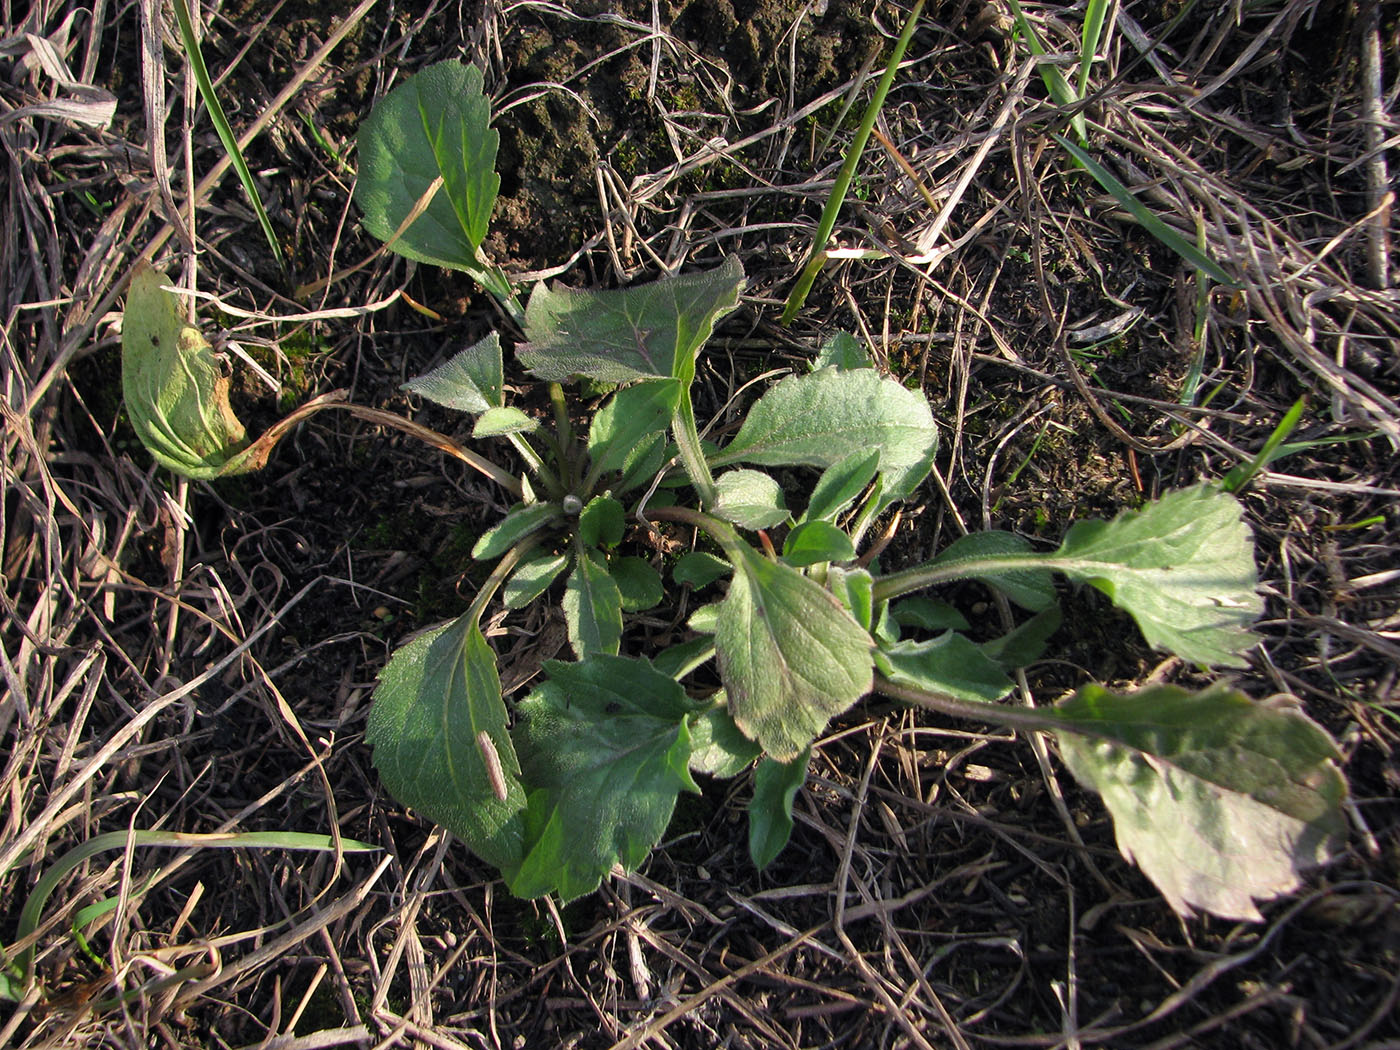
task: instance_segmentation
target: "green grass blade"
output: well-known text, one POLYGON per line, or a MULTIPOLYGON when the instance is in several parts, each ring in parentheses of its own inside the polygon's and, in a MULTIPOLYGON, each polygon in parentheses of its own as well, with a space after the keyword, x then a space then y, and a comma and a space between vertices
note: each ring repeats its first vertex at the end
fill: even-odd
POLYGON ((802 305, 826 257, 824 247, 833 230, 856 169, 924 6, 925 0, 917 0, 891 55, 890 59, 848 149, 820 218, 811 253, 785 304, 779 323, 788 325, 802 305))
MULTIPOLYGON (((281 848, 327 852, 335 850, 335 841, 329 836, 309 833, 273 832, 196 834, 139 830, 134 832, 118 831, 99 835, 71 849, 45 872, 35 885, 21 912, 16 930, 16 940, 21 941, 37 930, 44 906, 63 878, 89 858, 105 850, 125 848, 128 842, 139 847, 210 848, 281 848)), ((17 958, 17 968, 22 974, 23 988, 32 981, 35 947, 31 945, 22 950, 17 958)), ((361 852, 377 850, 376 846, 343 837, 339 842, 344 852, 361 852)), ((6 953, 0 952, 0 962, 4 961, 6 953)))
MULTIPOLYGON (((1073 107, 1080 101, 1080 95, 1071 86, 1057 65, 1048 62, 1037 62, 1037 68, 1053 101, 1063 108, 1073 107)), ((1048 52, 1032 26, 1025 17, 1018 0, 1010 0, 1018 29, 1032 54, 1038 58, 1046 56, 1048 52)), ((1071 119, 1071 125, 1080 141, 1087 142, 1087 126, 1083 113, 1076 113, 1071 119)))
POLYGON ((1084 150, 1061 135, 1055 135, 1057 140, 1086 171, 1153 236, 1191 265, 1226 286, 1237 287, 1236 283, 1223 268, 1206 254, 1188 241, 1154 214, 1134 196, 1122 182, 1084 150))
POLYGON ((255 183, 217 96, 195 34, 187 0, 172 0, 187 58, 195 78, 197 87, 207 109, 211 120, 237 174, 275 258, 280 266, 285 270, 286 262, 255 183))
POLYGON ((1225 492, 1235 493, 1241 489, 1269 462, 1275 457, 1275 451, 1286 439, 1299 422, 1306 405, 1306 397, 1298 399, 1285 414, 1260 450, 1249 463, 1239 465, 1226 474, 1219 486, 1225 492))
POLYGON ((1089 0, 1084 18, 1081 40, 1081 53, 1077 84, 1077 96, 1082 99, 1086 93, 1087 83, 1100 40, 1105 19, 1112 0, 1089 0))

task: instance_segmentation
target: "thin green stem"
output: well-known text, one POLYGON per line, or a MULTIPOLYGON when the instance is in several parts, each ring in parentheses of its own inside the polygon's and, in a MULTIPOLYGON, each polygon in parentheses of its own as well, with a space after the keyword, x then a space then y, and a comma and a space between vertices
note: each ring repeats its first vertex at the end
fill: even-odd
POLYGON ((1034 708, 1017 707, 987 702, 966 701, 949 695, 897 684, 877 674, 874 680, 874 690, 892 698, 957 718, 996 724, 1027 732, 1060 730, 1067 728, 1053 717, 1034 708))
POLYGON ((566 490, 561 480, 529 442, 525 435, 517 432, 506 435, 508 439, 526 464, 528 470, 538 478, 552 500, 560 498, 565 494, 566 490))
POLYGON ((980 576, 1024 570, 1054 570, 1062 568, 1064 563, 1052 556, 1029 553, 987 556, 961 559, 943 564, 934 560, 878 578, 874 583, 873 596, 877 603, 943 583, 980 576))
POLYGON ((734 528, 726 522, 711 515, 684 507, 675 506, 660 508, 649 508, 645 514, 649 519, 675 521, 701 529, 718 542, 730 557, 731 561, 739 564, 743 554, 750 549, 734 528))
POLYGON ((820 218, 809 258, 785 304, 779 323, 787 326, 801 308, 825 259, 825 250, 859 162, 924 6, 925 0, 917 0, 902 32, 895 45, 889 61, 851 142, 820 218))
POLYGON ((464 616, 471 622, 478 622, 485 609, 507 577, 521 559, 542 541, 542 537, 536 533, 527 537, 507 551, 498 561, 487 578, 481 586, 464 616))
POLYGON ((672 420, 672 429, 682 463, 704 506, 712 506, 717 500, 717 490, 711 469, 704 455, 688 388, 683 393, 672 420))

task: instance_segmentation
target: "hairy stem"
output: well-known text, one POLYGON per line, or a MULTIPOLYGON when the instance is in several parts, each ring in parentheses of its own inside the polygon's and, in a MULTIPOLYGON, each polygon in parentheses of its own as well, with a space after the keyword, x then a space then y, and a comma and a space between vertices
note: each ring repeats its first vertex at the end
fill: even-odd
POLYGON ((877 674, 874 680, 874 691, 898 700, 957 718, 996 724, 1023 731, 1052 731, 1066 728, 1055 719, 1035 709, 985 702, 967 701, 948 695, 897 684, 877 674))
POLYGON ((672 429, 682 463, 699 496, 702 506, 712 506, 717 500, 717 490, 710 467, 704 456, 688 389, 685 389, 673 417, 672 429))

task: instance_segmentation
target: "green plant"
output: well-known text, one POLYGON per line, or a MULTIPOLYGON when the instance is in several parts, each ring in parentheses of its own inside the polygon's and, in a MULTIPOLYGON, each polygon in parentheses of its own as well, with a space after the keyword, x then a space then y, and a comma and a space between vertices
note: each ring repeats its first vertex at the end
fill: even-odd
MULTIPOLYGON (((720 446, 701 441, 690 394, 698 354, 721 318, 739 305, 744 279, 739 261, 637 287, 597 292, 537 286, 522 309, 504 275, 479 255, 495 184, 479 171, 447 170, 495 155, 479 74, 450 63, 420 72, 380 103, 362 131, 360 199, 368 227, 409 257, 457 265, 498 296, 523 327, 517 360, 551 388, 553 427, 506 402, 502 345, 494 333, 406 387, 422 397, 475 416, 474 438, 510 440, 525 466, 520 479, 477 456, 472 463, 517 498, 507 515, 477 540, 472 557, 496 563, 466 613, 407 642, 383 669, 366 732, 380 776, 396 798, 453 831, 521 896, 587 894, 617 864, 636 867, 661 838, 680 792, 698 790, 694 773, 729 778, 755 766, 749 852, 761 867, 783 848, 812 746, 830 722, 872 691, 954 717, 1053 735, 1075 778, 1105 798, 1124 853, 1137 862, 1177 910, 1259 919, 1255 901, 1292 889, 1302 867, 1323 861, 1344 832, 1344 787, 1331 738, 1298 710, 1256 703, 1225 683, 1195 693, 1167 684, 1120 696, 1090 684, 1050 707, 1008 706, 1014 671, 1039 658, 1059 620, 1054 574, 1098 589, 1134 618, 1147 641, 1199 666, 1243 667, 1260 609, 1249 531, 1233 496, 1201 483, 1110 520, 1076 522, 1056 551, 1036 551, 1019 535, 993 531, 967 535, 924 564, 883 573, 865 536, 878 515, 916 492, 932 468, 939 430, 924 396, 876 372, 856 338, 840 333, 821 348, 809 373, 784 377, 749 405, 735 435, 720 446), (575 660, 545 662, 546 680, 512 708, 506 702, 481 618, 498 595, 508 611, 545 599, 557 593, 575 660), (1030 614, 1013 632, 978 645, 957 610, 920 592, 968 579, 981 581, 1030 614), (626 621, 686 587, 707 600, 688 618, 693 637, 638 656, 626 621), (701 540, 671 564, 629 553, 628 522, 646 530, 683 525, 701 540), (575 377, 616 386, 580 433, 574 432, 560 383, 575 377), (790 507, 778 478, 763 467, 815 472, 800 507, 790 507)), ((137 384, 132 417, 175 420, 179 414, 137 384)), ((266 439, 225 455, 213 474, 246 464, 266 439)), ((153 353, 135 324, 128 354, 153 353)))

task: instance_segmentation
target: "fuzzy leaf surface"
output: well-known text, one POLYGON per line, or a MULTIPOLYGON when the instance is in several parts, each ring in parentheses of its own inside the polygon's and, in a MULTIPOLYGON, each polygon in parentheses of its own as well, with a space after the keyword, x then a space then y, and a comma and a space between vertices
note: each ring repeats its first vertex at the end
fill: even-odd
POLYGON ((845 710, 869 690, 872 680, 871 639, 833 595, 791 566, 771 561, 740 543, 730 556, 737 559, 728 595, 718 608, 715 641, 718 665, 736 724, 778 761, 791 761, 807 746, 835 715, 845 710))
POLYGON ((637 612, 651 609, 661 602, 664 595, 664 585, 660 574, 644 559, 632 556, 624 556, 610 560, 609 572, 619 588, 623 612, 637 612))
POLYGON ((492 332, 481 340, 461 351, 433 370, 404 384, 402 388, 450 409, 476 414, 485 413, 488 409, 504 407, 504 383, 502 351, 497 333, 492 332))
POLYGON ((536 503, 527 505, 521 503, 513 506, 505 518, 482 535, 473 548, 472 557, 477 560, 486 560, 501 555, 520 540, 546 526, 561 516, 561 509, 554 503, 536 503))
POLYGON ((751 470, 733 470, 720 475, 717 481, 718 500, 712 509, 717 516, 751 530, 773 528, 788 520, 789 516, 781 489, 775 480, 762 472, 751 470))
POLYGON ((589 430, 588 445, 589 456, 598 472, 622 471, 637 448, 650 436, 666 429, 679 402, 682 388, 678 380, 666 379, 635 384, 618 391, 595 415, 589 430))
POLYGON ((546 553, 530 556, 521 562, 507 581, 503 589, 503 603, 507 609, 521 609, 547 590, 568 564, 567 555, 546 553))
POLYGON ((977 645, 959 633, 949 631, 929 641, 903 641, 876 652, 876 665, 887 678, 897 683, 966 700, 991 703, 1009 694, 1015 686, 999 664, 984 654, 977 645))
POLYGON ((754 793, 748 806, 749 830, 748 840, 750 856, 756 868, 761 871, 773 861, 787 844, 793 827, 792 810, 796 794, 806 779, 811 752, 809 747, 789 762, 783 764, 765 755, 759 762, 754 776, 754 793))
POLYGON ((619 651, 622 628, 622 600, 620 591, 602 559, 595 551, 583 550, 575 559, 575 566, 567 582, 562 604, 571 645, 581 660, 590 653, 615 654, 619 651))
POLYGON ((380 100, 363 123, 358 134, 359 171, 355 194, 367 230, 381 241, 389 241, 439 176, 444 184, 394 245, 392 250, 408 258, 453 269, 477 272, 483 268, 477 251, 485 237, 500 182, 494 169, 499 135, 489 127, 491 115, 480 69, 450 60, 424 68, 380 100))
POLYGON ((877 449, 858 451, 833 464, 824 471, 813 488, 802 521, 833 520, 853 502, 874 478, 879 468, 880 453, 877 449))
POLYGON ((393 797, 456 834, 473 852, 509 875, 518 866, 523 855, 526 796, 519 779, 520 768, 507 727, 507 711, 501 696, 495 658, 477 624, 465 617, 418 637, 398 649, 381 673, 365 731, 380 778, 393 797), (499 798, 478 735, 484 731, 491 740, 500 766, 507 797, 499 798))
POLYGON ((519 705, 518 745, 526 782, 530 784, 527 853, 509 888, 520 897, 535 897, 553 891, 567 901, 594 890, 616 862, 635 870, 659 840, 669 822, 680 790, 699 792, 687 768, 692 746, 687 721, 698 709, 677 682, 655 670, 647 661, 591 654, 579 663, 546 662, 547 680, 519 705))
POLYGON ((711 706, 692 719, 690 725, 692 748, 689 764, 692 770, 721 778, 728 778, 738 775, 761 755, 762 749, 740 731, 723 702, 724 694, 722 690, 714 698, 711 706))
POLYGON ((1056 569, 1107 594, 1115 605, 1131 614, 1148 642, 1202 665, 1245 666, 1244 652, 1257 641, 1249 628, 1262 612, 1253 555, 1252 532, 1242 519, 1242 509, 1236 498, 1205 484, 1169 492, 1139 511, 1125 511, 1111 521, 1084 521, 1072 526, 1059 550, 1050 556, 1056 569))
POLYGON ((812 371, 831 366, 846 370, 853 370, 873 367, 874 363, 862 343, 851 333, 841 331, 836 333, 824 342, 812 364, 812 371))
POLYGON ((211 347, 196 327, 186 324, 178 296, 162 287, 170 283, 167 277, 143 261, 137 264, 129 287, 122 327, 122 387, 128 413, 137 436, 160 464, 184 476, 202 480, 240 471, 225 469, 247 445, 246 433, 229 404, 229 381, 211 347))
POLYGON ((855 558, 855 551, 848 534, 825 520, 813 520, 799 525, 789 532, 784 541, 782 557, 788 564, 799 567, 826 562, 843 562, 855 558))
POLYGON ((720 318, 736 308, 745 277, 739 261, 731 255, 716 269, 662 279, 648 284, 607 291, 584 291, 538 284, 527 303, 525 322, 526 342, 516 351, 520 361, 540 379, 560 381, 579 374, 598 381, 620 383, 655 377, 675 378, 688 385, 694 374, 695 356, 720 318))
POLYGON ((473 429, 473 438, 482 438, 535 431, 538 427, 540 422, 514 406, 494 406, 487 409, 479 415, 473 429))
POLYGON ((938 432, 926 399, 871 369, 845 371, 830 367, 806 375, 790 376, 774 386, 753 404, 735 439, 710 461, 716 467, 742 462, 768 466, 804 465, 828 468, 858 453, 879 452, 879 471, 884 477, 886 502, 909 495, 928 474, 938 442, 938 432))
POLYGON ((1085 686, 1055 709, 1068 731, 1055 733, 1063 758, 1078 781, 1098 792, 1111 812, 1120 851, 1144 871, 1180 915, 1204 910, 1224 918, 1261 921, 1256 903, 1296 889, 1301 871, 1325 862, 1346 834, 1342 805, 1347 787, 1336 764, 1337 748, 1326 732, 1299 711, 1263 706, 1223 683, 1196 694, 1171 685, 1153 686, 1131 695, 1117 695, 1096 686, 1085 686))

